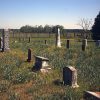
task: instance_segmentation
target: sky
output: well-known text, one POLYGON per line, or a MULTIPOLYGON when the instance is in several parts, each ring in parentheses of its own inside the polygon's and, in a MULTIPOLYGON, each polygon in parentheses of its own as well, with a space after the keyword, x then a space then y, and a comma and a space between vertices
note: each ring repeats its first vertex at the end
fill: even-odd
POLYGON ((67 29, 75 29, 82 28, 78 25, 77 25, 80 19, 84 18, 87 19, 92 19, 94 22, 94 18, 96 17, 100 10, 100 0, 0 0, 0 28, 20 28, 22 26, 29 25, 33 26, 38 25, 43 25, 43 26, 47 24, 50 25, 62 25, 67 29))

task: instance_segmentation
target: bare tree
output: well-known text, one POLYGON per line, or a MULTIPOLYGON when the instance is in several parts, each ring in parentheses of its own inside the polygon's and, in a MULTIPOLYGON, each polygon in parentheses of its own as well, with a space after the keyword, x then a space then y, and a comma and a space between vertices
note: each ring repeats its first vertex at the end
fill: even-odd
POLYGON ((92 19, 89 19, 81 18, 78 24, 77 25, 81 26, 83 30, 82 36, 85 38, 87 38, 88 34, 88 32, 91 28, 92 24, 92 19))

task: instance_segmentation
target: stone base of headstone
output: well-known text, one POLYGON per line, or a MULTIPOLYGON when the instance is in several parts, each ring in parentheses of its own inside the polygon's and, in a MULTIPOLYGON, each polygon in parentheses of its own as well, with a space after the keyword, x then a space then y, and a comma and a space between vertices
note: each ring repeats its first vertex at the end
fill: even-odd
POLYGON ((84 99, 87 100, 100 100, 100 92, 97 92, 85 91, 84 95, 84 99))
POLYGON ((39 70, 43 73, 47 73, 50 72, 51 68, 43 68, 39 70))
POLYGON ((72 87, 72 88, 76 88, 80 86, 77 84, 77 71, 74 67, 70 66, 66 66, 68 67, 64 67, 63 70, 63 81, 64 85, 68 85, 72 87))

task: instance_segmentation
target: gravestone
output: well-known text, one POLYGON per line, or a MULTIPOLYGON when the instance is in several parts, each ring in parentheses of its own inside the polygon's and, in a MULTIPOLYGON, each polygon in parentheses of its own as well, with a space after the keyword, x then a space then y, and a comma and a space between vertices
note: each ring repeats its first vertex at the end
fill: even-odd
POLYGON ((85 40, 82 40, 82 51, 85 51, 87 46, 87 39, 83 39, 85 40))
POLYGON ((72 87, 73 88, 79 87, 77 84, 77 71, 74 67, 70 66, 66 67, 64 67, 63 70, 63 79, 64 85, 68 85, 72 87))
POLYGON ((45 40, 45 46, 47 44, 47 40, 45 40))
POLYGON ((56 34, 56 45, 57 47, 61 47, 61 43, 60 36, 60 29, 58 27, 58 32, 56 34))
POLYGON ((0 50, 2 47, 2 38, 0 36, 0 50))
POLYGON ((31 62, 31 49, 28 49, 28 57, 27 61, 30 62, 31 62))
POLYGON ((35 70, 45 69, 49 67, 49 59, 44 57, 39 56, 35 56, 35 66, 32 68, 35 70))
POLYGON ((89 91, 85 91, 84 95, 84 99, 87 100, 100 100, 100 92, 95 92, 89 91))
POLYGON ((29 44, 31 40, 29 36, 29 44))
POLYGON ((67 47, 69 50, 69 40, 67 40, 67 47))
POLYGON ((9 30, 7 29, 3 29, 2 38, 2 51, 8 51, 10 49, 9 46, 9 30))

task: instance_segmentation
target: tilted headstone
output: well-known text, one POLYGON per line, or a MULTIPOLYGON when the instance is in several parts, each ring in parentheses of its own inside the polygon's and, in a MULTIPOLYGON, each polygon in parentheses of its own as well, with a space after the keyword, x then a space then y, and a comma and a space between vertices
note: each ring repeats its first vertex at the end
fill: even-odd
POLYGON ((60 29, 58 27, 58 32, 56 34, 56 45, 57 47, 61 47, 61 43, 60 36, 60 29))
POLYGON ((30 62, 31 62, 31 49, 28 49, 28 57, 27 61, 30 62))
POLYGON ((2 44, 3 46, 2 47, 2 51, 6 51, 10 49, 9 46, 9 30, 7 29, 3 29, 2 38, 2 42, 3 40, 2 44))
POLYGON ((35 56, 35 67, 34 65, 33 69, 38 70, 42 69, 46 69, 49 65, 48 62, 49 64, 49 59, 44 57, 39 56, 35 56))
POLYGON ((70 66, 66 67, 64 67, 63 70, 63 79, 64 85, 68 85, 74 88, 76 87, 80 87, 77 85, 77 71, 74 67, 70 66))

